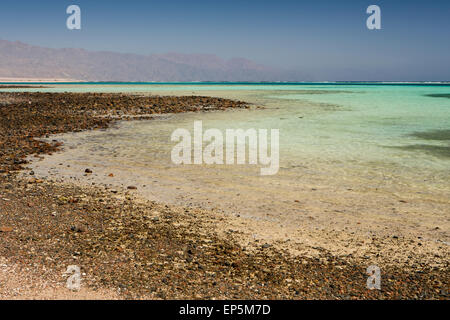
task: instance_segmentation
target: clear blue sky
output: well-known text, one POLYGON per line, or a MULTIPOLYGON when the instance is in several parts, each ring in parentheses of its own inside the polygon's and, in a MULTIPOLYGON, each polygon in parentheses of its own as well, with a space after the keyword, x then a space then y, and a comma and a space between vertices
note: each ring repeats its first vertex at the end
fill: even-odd
POLYGON ((0 0, 0 39, 19 40, 27 43, 54 48, 69 47, 145 54, 170 52, 191 53, 212 53, 224 58, 243 57, 268 65, 301 70, 317 80, 324 80, 376 78, 380 80, 450 80, 450 0, 369 0, 316 0, 312 1, 290 0, 267 1, 261 0, 229 0, 225 1, 209 0, 130 0, 126 1, 108 0, 0 0), (71 4, 80 5, 82 12, 82 31, 70 31, 66 29, 66 7, 71 4), (372 4, 380 5, 382 12, 382 30, 371 31, 366 28, 366 8, 372 4))

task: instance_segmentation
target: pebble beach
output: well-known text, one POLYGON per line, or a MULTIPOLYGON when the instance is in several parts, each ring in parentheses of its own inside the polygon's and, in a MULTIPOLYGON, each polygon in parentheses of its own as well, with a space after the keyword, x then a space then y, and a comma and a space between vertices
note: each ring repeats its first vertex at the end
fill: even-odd
MULTIPOLYGON (((241 101, 203 96, 155 96, 114 93, 2 93, 0 99, 0 298, 5 299, 307 299, 448 299, 449 280, 448 243, 435 241, 431 246, 421 240, 391 234, 388 238, 370 237, 359 255, 338 254, 318 241, 308 246, 308 254, 297 253, 286 246, 260 238, 254 239, 244 231, 249 222, 238 215, 232 216, 215 210, 178 206, 141 198, 133 185, 112 189, 97 183, 90 185, 39 177, 29 168, 30 156, 38 159, 63 150, 65 146, 51 135, 63 133, 106 129, 118 121, 151 120, 158 115, 171 113, 225 111, 235 109, 252 109, 252 105, 241 101), (68 265, 80 265, 82 272, 82 291, 73 292, 65 288, 66 279, 62 276, 68 265), (367 267, 376 263, 382 271, 382 290, 367 290, 367 267), (401 255, 404 259, 393 261, 395 255, 401 255), (382 251, 394 253, 380 255, 382 251)), ((95 174, 95 168, 83 168, 82 176, 95 174)), ((362 245, 356 239, 347 241, 350 247, 362 245)), ((317 231, 316 239, 333 236, 317 231)))

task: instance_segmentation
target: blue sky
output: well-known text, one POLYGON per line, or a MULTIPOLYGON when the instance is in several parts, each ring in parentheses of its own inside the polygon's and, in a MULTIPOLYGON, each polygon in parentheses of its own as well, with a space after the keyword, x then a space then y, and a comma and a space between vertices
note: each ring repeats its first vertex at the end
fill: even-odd
POLYGON ((2 0, 0 4, 0 39, 19 40, 27 43, 54 48, 69 47, 145 54, 170 52, 191 53, 212 53, 224 58, 244 57, 263 64, 304 71, 313 80, 356 80, 360 79, 399 80, 450 80, 450 0, 421 1, 415 0, 353 0, 278 1, 251 0, 225 1, 207 0, 167 0, 163 1, 141 0, 118 1, 114 0, 2 0), (80 5, 82 12, 82 30, 70 31, 66 29, 66 8, 71 4, 80 5), (366 8, 372 4, 380 5, 382 15, 382 30, 371 31, 366 28, 366 8))

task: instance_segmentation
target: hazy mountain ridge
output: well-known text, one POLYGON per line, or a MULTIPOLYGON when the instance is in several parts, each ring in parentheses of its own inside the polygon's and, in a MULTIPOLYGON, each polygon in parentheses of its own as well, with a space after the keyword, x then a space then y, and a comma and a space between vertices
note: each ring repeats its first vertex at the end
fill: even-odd
POLYGON ((82 49, 54 49, 30 45, 20 42, 0 40, 0 78, 61 78, 96 81, 287 81, 300 80, 296 73, 269 67, 241 58, 234 58, 226 60, 211 54, 184 54, 174 53, 146 55, 116 53, 103 51, 89 51, 82 49))

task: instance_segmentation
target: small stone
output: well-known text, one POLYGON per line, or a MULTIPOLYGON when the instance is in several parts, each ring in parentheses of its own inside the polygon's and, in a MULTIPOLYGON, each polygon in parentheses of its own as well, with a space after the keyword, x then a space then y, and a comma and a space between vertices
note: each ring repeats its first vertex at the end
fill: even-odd
POLYGON ((77 233, 81 233, 85 231, 84 228, 75 226, 73 226, 69 229, 72 231, 77 233))
POLYGON ((92 170, 88 168, 86 170, 85 168, 85 173, 90 174, 92 174, 92 170))
POLYGON ((3 226, 1 227, 0 228, 0 232, 4 233, 8 232, 12 232, 13 230, 13 228, 11 227, 3 226))
POLYGON ((138 188, 135 186, 128 186, 127 189, 131 190, 135 190, 138 188))

